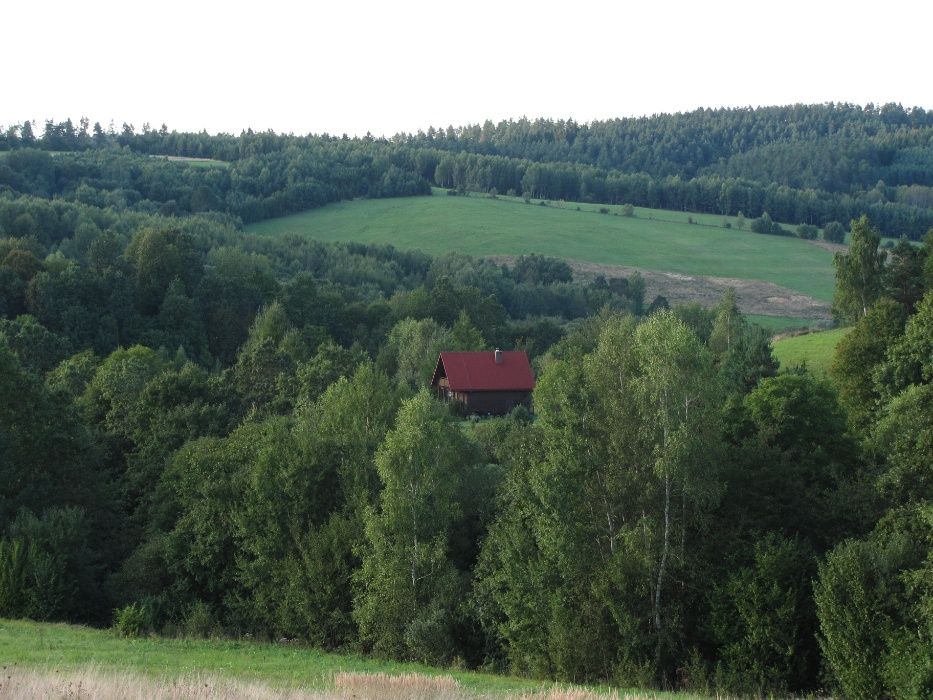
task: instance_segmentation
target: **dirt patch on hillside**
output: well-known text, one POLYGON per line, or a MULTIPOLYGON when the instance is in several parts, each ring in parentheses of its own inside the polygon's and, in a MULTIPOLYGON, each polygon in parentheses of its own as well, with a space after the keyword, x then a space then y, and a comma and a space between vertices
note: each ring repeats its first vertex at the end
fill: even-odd
MULTIPOLYGON (((797 317, 819 321, 829 321, 832 317, 829 304, 770 282, 742 279, 693 275, 647 270, 631 267, 567 260, 577 280, 590 280, 601 274, 608 279, 615 277, 629 277, 637 271, 644 278, 646 285, 646 303, 658 295, 664 296, 672 306, 694 302, 706 307, 714 307, 728 287, 733 287, 736 291, 738 305, 743 313, 774 316, 797 317)), ((493 256, 496 262, 512 266, 517 256, 493 256)))
POLYGON ((849 246, 845 244, 834 243, 819 239, 813 239, 805 241, 811 244, 829 251, 833 253, 841 252, 842 253, 847 253, 849 246))

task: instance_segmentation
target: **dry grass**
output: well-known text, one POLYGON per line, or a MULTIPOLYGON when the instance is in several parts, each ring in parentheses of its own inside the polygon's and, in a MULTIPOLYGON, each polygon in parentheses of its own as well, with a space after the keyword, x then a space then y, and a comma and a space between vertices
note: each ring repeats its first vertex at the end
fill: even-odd
POLYGON ((299 689, 278 689, 259 682, 240 681, 208 675, 192 674, 181 677, 160 679, 129 673, 110 673, 89 667, 73 671, 60 672, 15 668, 5 668, 0 677, 0 700, 18 700, 24 698, 44 700, 216 700, 221 698, 232 700, 325 700, 334 696, 324 692, 299 689))
POLYGON ((369 699, 384 698, 388 700, 426 700, 435 698, 441 700, 459 700, 473 697, 464 691, 458 682, 449 676, 429 676, 422 674, 410 673, 399 675, 394 675, 383 673, 339 673, 334 675, 334 698, 352 698, 369 699))
MULTIPOLYGON (((5 666, 0 673, 0 700, 20 700, 26 698, 38 700, 379 700, 469 700, 481 697, 465 689, 451 676, 432 676, 414 673, 395 675, 383 673, 336 673, 331 688, 323 690, 277 687, 257 681, 237 680, 209 674, 190 674, 178 677, 161 678, 125 672, 112 672, 89 666, 80 669, 60 672, 5 666)), ((598 693, 587 689, 554 687, 542 691, 507 695, 504 700, 646 700, 646 695, 625 695, 598 693)))
MULTIPOLYGON (((451 676, 433 676, 411 673, 399 675, 380 673, 336 673, 330 689, 280 688, 256 681, 236 680, 208 674, 192 674, 171 678, 161 678, 123 672, 110 672, 90 666, 76 670, 59 672, 5 666, 0 674, 0 700, 19 700, 25 698, 40 700, 380 700, 467 700, 480 697, 466 690, 451 676)), ((505 696, 507 700, 603 700, 640 700, 648 696, 600 694, 585 689, 556 687, 539 692, 505 696)))
MULTIPOLYGON (((590 281, 600 274, 608 279, 619 277, 631 277, 637 270, 646 283, 645 299, 648 303, 658 295, 663 295, 672 306, 696 302, 707 308, 715 307, 726 290, 731 287, 736 290, 738 307, 745 314, 776 316, 799 317, 802 323, 809 321, 829 321, 832 317, 828 303, 770 282, 746 279, 684 274, 573 260, 565 260, 571 268, 576 281, 590 281)), ((489 258, 499 263, 513 265, 518 256, 499 255, 489 258)))

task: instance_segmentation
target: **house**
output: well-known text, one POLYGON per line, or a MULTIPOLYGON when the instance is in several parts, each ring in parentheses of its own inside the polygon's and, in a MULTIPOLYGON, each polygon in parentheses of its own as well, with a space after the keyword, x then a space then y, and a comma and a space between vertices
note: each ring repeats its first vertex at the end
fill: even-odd
POLYGON ((530 398, 535 382, 527 354, 523 351, 504 351, 497 349, 493 351, 465 352, 440 352, 432 381, 438 399, 448 402, 453 401, 462 403, 468 413, 502 415, 507 413, 520 404, 530 408, 530 398))

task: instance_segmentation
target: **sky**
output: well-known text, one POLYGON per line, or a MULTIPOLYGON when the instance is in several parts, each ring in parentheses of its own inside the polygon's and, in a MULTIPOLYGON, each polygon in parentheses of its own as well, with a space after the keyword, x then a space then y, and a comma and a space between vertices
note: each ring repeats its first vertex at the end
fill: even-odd
POLYGON ((77 3, 52 0, 39 4, 15 2, 3 7, 0 58, 6 68, 0 90, 0 127, 31 120, 90 118, 91 122, 161 126, 176 130, 238 133, 247 128, 280 132, 391 135, 399 132, 520 117, 573 118, 579 122, 714 107, 836 102, 915 105, 933 110, 933 57, 928 46, 933 6, 921 0, 862 3, 857 0, 654 2, 537 1, 321 2, 163 0, 77 3))

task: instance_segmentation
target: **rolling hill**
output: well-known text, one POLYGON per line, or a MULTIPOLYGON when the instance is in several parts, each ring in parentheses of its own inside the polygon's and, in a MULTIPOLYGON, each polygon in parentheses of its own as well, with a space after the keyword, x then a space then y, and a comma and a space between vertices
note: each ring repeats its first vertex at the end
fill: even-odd
POLYGON ((745 308, 752 313, 789 318, 828 318, 828 305, 833 293, 832 252, 819 244, 794 238, 754 234, 737 228, 734 218, 637 208, 633 217, 623 217, 621 207, 559 202, 524 201, 518 198, 473 196, 436 196, 444 190, 435 190, 435 196, 351 201, 249 225, 248 231, 266 235, 298 234, 325 241, 348 241, 391 244, 400 249, 419 249, 433 255, 454 251, 480 256, 504 256, 538 253, 577 262, 621 267, 620 272, 629 274, 633 268, 667 274, 672 284, 685 275, 694 282, 717 278, 720 289, 736 281, 769 283, 758 291, 764 300, 784 294, 787 302, 764 310, 745 308), (805 301, 788 292, 804 295, 816 306, 807 310, 805 301))

